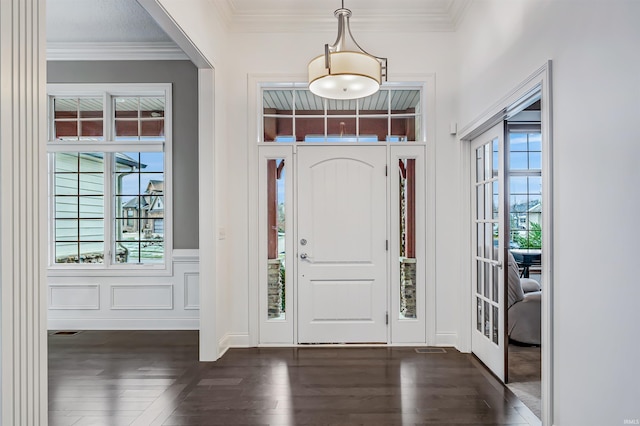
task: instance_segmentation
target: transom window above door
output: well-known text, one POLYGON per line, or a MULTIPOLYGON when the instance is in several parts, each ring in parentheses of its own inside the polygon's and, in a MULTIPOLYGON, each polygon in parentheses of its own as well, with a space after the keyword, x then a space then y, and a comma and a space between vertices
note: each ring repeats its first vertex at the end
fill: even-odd
POLYGON ((262 87, 262 122, 261 142, 283 142, 287 143, 300 142, 316 143, 329 142, 421 142, 425 140, 425 134, 423 126, 422 87, 417 85, 395 86, 391 88, 383 88, 372 96, 354 100, 337 100, 321 98, 313 94, 305 87, 298 87, 294 84, 288 85, 278 84, 277 87, 262 87))

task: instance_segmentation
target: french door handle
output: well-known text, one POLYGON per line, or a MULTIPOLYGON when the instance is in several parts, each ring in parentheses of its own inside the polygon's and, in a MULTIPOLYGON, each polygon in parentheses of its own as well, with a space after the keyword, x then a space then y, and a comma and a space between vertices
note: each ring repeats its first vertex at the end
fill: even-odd
POLYGON ((308 257, 307 253, 301 253, 300 255, 300 259, 304 259, 302 260, 308 259, 308 257))

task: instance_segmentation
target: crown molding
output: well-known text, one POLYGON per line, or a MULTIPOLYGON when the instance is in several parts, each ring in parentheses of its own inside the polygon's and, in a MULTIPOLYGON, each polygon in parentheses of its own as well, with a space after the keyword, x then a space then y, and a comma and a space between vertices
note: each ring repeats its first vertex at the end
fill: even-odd
POLYGON ((458 29, 471 3, 471 0, 461 0, 450 3, 449 11, 449 15, 455 31, 458 29))
POLYGON ((125 42, 51 42, 47 44, 47 60, 54 61, 122 60, 189 60, 188 56, 174 43, 160 42, 137 42, 133 43, 125 42))
MULTIPOLYGON (((324 11, 317 8, 309 9, 304 13, 299 9, 251 9, 243 11, 234 6, 234 0, 213 1, 227 30, 236 33, 287 33, 305 31, 335 31, 336 21, 331 9, 324 11)), ((355 11, 351 24, 356 31, 433 32, 451 32, 456 31, 472 0, 450 0, 444 3, 442 7, 435 7, 430 9, 418 8, 404 8, 399 10, 391 7, 377 10, 355 11)))

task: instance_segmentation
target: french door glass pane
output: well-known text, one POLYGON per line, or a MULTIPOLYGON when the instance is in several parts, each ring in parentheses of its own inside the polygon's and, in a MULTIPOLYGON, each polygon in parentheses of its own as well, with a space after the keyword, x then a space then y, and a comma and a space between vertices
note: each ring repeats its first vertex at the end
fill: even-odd
POLYGON ((490 336, 491 331, 490 318, 490 306, 488 302, 484 301, 484 334, 488 339, 490 336))
POLYGON ((477 303, 476 322, 477 331, 482 332, 483 322, 482 317, 483 319, 482 306, 482 301, 478 296, 476 299, 477 303))
POLYGON ((492 341, 497 345, 499 341, 499 312, 498 307, 494 306, 492 307, 493 315, 492 320, 493 326, 492 341))

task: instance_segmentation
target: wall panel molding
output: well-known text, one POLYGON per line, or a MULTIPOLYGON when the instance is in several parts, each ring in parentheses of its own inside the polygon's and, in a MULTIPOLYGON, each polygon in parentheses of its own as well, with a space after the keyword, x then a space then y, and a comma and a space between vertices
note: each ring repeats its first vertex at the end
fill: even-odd
POLYGON ((53 284, 49 286, 49 309, 58 310, 100 310, 100 285, 96 284, 53 284))
POLYGON ((198 310, 200 306, 199 299, 199 273, 193 272, 186 272, 184 275, 184 310, 198 310))
POLYGON ((46 315, 47 297, 45 276, 47 224, 46 219, 46 158, 42 143, 46 138, 46 117, 45 0, 3 0, 0 4, 0 49, 2 56, 0 64, 0 217, 1 321, 1 423, 5 425, 46 425, 48 416, 46 315))
POLYGON ((123 284, 121 285, 110 285, 111 301, 110 310, 173 310, 173 284, 123 284))

